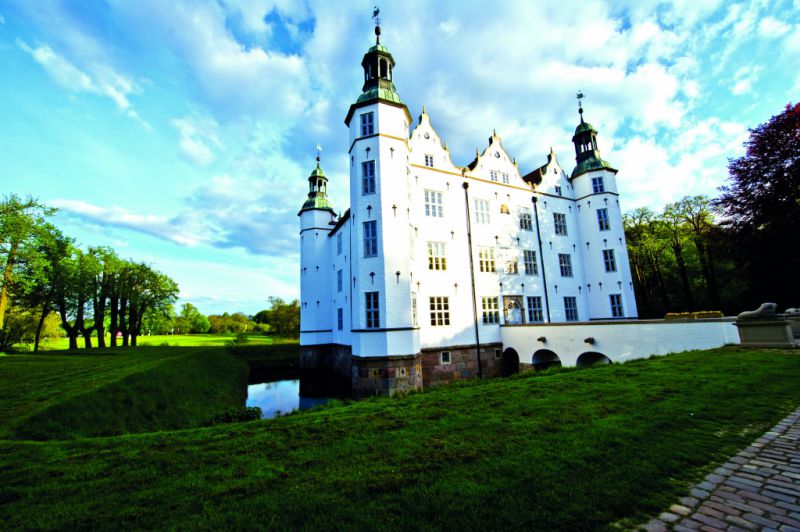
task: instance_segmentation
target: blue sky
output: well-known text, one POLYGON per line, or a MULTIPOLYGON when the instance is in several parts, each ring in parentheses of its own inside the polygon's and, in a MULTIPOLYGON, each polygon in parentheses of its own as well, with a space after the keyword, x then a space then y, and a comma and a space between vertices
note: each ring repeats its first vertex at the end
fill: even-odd
MULTIPOLYGON (((317 143, 321 144, 333 205, 343 211, 348 198, 347 132, 342 119, 362 88, 361 56, 374 40, 371 19, 373 2, 257 0, 108 0, 104 1, 0 0, 0 193, 30 194, 60 209, 57 222, 83 245, 112 245, 121 255, 149 262, 178 281, 182 297, 207 313, 241 310, 251 314, 264 307, 270 294, 292 299, 299 294, 297 212, 304 199, 317 143)), ((727 159, 741 155, 747 129, 767 120, 800 95, 800 1, 731 2, 706 0, 608 2, 587 0, 477 2, 408 0, 381 4, 383 38, 397 60, 394 83, 415 118, 424 104, 458 164, 466 165, 495 128, 524 172, 543 164, 552 145, 565 167, 575 164, 570 139, 577 121, 575 92, 584 90, 586 117, 600 132, 600 148, 616 168, 624 209, 660 206, 688 194, 714 194, 727 177, 727 159)))

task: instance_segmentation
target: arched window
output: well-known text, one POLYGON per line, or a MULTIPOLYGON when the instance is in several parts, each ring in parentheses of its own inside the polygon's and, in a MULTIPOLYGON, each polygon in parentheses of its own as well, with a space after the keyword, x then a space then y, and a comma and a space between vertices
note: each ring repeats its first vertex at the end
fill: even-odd
POLYGON ((380 71, 379 76, 385 78, 388 76, 388 64, 387 60, 381 58, 380 63, 380 71))

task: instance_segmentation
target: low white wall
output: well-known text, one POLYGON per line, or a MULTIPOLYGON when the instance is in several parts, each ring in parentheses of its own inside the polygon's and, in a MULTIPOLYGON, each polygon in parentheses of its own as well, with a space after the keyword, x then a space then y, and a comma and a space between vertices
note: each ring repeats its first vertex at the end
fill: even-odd
POLYGON ((501 327, 501 338, 504 348, 513 348, 518 353, 520 362, 531 364, 535 352, 542 349, 550 350, 558 356, 563 366, 574 366, 579 356, 586 352, 597 352, 605 355, 614 362, 622 362, 633 359, 697 349, 709 349, 739 343, 739 336, 732 317, 717 319, 685 321, 648 320, 626 321, 585 322, 572 324, 510 325, 501 327), (594 338, 594 344, 585 343, 586 338, 594 338), (538 341, 543 336, 546 341, 538 341))

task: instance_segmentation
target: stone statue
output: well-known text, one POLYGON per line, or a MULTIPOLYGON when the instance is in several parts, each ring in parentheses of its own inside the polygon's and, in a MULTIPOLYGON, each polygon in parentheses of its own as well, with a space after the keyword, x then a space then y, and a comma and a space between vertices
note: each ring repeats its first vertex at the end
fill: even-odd
POLYGON ((783 313, 787 316, 793 317, 797 317, 800 316, 800 308, 789 308, 783 313))
POLYGON ((762 303, 759 308, 753 311, 746 311, 741 313, 737 316, 737 320, 748 320, 771 319, 776 318, 777 303, 762 303))

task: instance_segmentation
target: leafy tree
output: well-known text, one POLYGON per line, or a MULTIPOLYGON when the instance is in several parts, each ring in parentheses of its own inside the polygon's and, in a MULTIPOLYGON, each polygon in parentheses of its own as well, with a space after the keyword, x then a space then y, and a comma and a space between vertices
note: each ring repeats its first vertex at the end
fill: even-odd
POLYGON ((783 112, 751 130, 744 157, 729 161, 730 183, 722 188, 722 195, 713 202, 723 218, 722 225, 730 231, 736 243, 737 260, 748 276, 750 306, 766 299, 788 306, 797 306, 800 302, 800 287, 795 276, 800 269, 800 249, 797 245, 797 229, 800 225, 800 103, 786 105, 783 112))
POLYGON ((8 309, 10 296, 16 279, 15 274, 34 253, 37 247, 37 240, 47 223, 46 219, 54 213, 55 209, 49 208, 30 197, 23 199, 16 195, 12 194, 0 199, 0 259, 2 266, 2 276, 0 280, 0 334, 4 330, 5 318, 8 309))
POLYGON ((272 333, 282 336, 298 337, 300 329, 300 308, 298 300, 294 300, 290 303, 286 303, 283 299, 276 297, 269 297, 270 308, 259 313, 269 326, 272 333), (267 314, 260 314, 263 312, 267 314))
POLYGON ((210 325, 208 318, 201 313, 195 306, 190 303, 185 303, 182 307, 178 323, 180 324, 178 328, 183 332, 200 333, 205 333, 209 331, 210 325))

